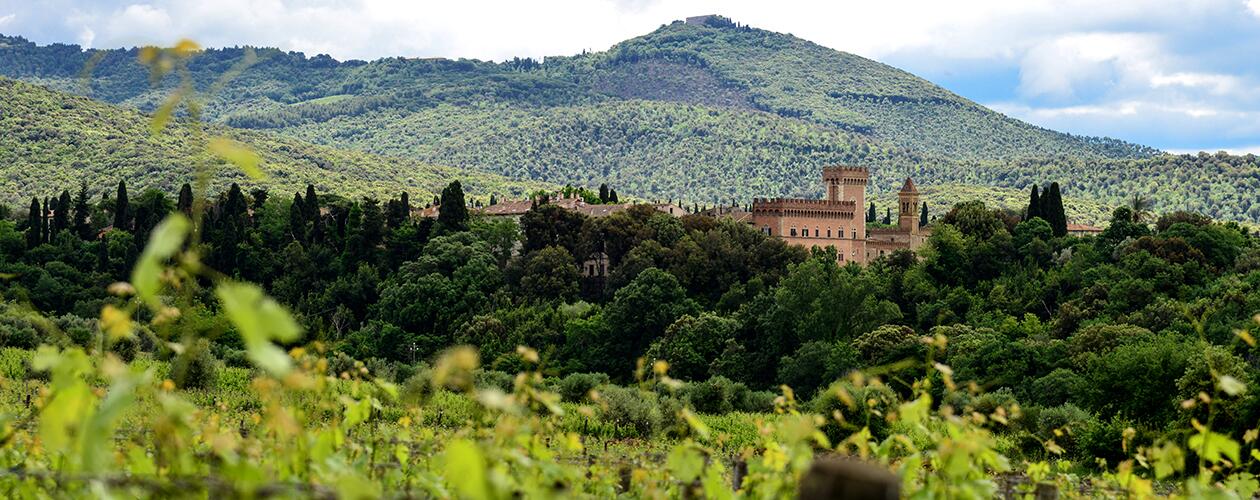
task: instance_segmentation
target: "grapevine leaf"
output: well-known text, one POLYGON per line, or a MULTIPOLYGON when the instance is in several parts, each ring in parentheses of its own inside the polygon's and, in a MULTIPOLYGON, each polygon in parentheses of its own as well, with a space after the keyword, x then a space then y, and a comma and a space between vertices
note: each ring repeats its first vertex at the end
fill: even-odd
POLYGON ((239 332, 246 345, 247 355, 256 365, 277 376, 282 376, 288 373, 291 368, 291 359, 286 353, 270 341, 275 340, 286 342, 296 340, 300 334, 300 327, 290 314, 273 299, 267 296, 255 285, 246 283, 226 282, 219 285, 216 291, 227 317, 239 332))
POLYGON ((131 280, 138 297, 153 308, 161 306, 156 297, 160 287, 160 278, 163 262, 175 255, 183 244, 191 228, 191 222, 181 213, 176 212, 168 216, 152 231, 149 241, 134 267, 131 280))
POLYGON ((215 155, 237 166, 252 179, 262 179, 264 175, 259 166, 261 160, 259 155, 248 147, 236 141, 222 137, 217 137, 209 140, 208 149, 215 155))
POLYGON ((479 500, 491 498, 487 480, 487 466, 484 456, 474 443, 464 438, 451 442, 447 447, 444 454, 445 476, 451 483, 459 497, 479 500))

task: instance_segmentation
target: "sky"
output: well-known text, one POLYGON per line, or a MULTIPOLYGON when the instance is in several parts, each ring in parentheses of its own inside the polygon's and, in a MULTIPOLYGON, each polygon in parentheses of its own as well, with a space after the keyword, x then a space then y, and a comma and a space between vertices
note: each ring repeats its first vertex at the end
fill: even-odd
POLYGON ((99 48, 171 43, 186 36, 210 47, 245 45, 270 46, 345 59, 371 59, 389 56, 470 58, 500 60, 516 56, 537 58, 602 49, 686 16, 719 13, 746 25, 792 34, 828 47, 868 57, 904 69, 1005 114, 1042 126, 1070 133, 1114 137, 1177 152, 1218 151, 1260 153, 1260 0, 974 0, 952 1, 866 0, 544 0, 0 0, 0 33, 23 36, 41 44, 60 42, 99 48))

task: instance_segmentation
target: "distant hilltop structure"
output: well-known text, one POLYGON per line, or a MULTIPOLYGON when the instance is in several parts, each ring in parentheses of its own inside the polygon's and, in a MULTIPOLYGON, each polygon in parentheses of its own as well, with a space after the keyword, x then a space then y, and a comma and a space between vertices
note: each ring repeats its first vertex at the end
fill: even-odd
POLYGON ((822 178, 826 194, 824 199, 770 198, 758 198, 753 201, 751 223, 765 234, 777 237, 791 244, 813 248, 834 247, 841 262, 854 262, 865 264, 900 249, 918 250, 931 234, 931 230, 920 226, 919 194, 912 180, 907 178, 898 194, 899 205, 897 227, 867 229, 865 214, 865 189, 869 179, 869 171, 866 167, 835 166, 823 168, 822 178))
POLYGON ((688 25, 694 25, 718 28, 725 27, 734 27, 738 25, 729 18, 715 14, 686 17, 684 23, 688 25))

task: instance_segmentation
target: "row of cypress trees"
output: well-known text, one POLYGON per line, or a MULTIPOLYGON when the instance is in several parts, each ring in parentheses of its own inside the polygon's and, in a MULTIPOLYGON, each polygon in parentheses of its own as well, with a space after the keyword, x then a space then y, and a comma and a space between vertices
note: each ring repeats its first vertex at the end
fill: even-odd
POLYGON ((1043 192, 1038 185, 1033 185, 1031 189, 1030 200, 1026 210, 1024 220, 1030 220, 1034 218, 1041 218, 1050 224, 1053 234, 1057 237, 1065 236, 1067 232, 1067 220, 1058 182, 1052 182, 1043 192))

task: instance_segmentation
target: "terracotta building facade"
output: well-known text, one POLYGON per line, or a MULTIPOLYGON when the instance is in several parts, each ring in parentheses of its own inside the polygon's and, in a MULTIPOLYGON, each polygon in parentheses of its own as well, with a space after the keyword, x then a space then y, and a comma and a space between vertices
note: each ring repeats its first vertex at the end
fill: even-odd
POLYGON ((930 234, 930 229, 920 227, 919 212, 920 196, 911 179, 907 178, 898 195, 898 225, 894 228, 867 228, 865 217, 865 190, 869 180, 869 170, 863 167, 836 166, 823 168, 822 178, 826 195, 824 199, 758 198, 753 201, 751 224, 766 234, 778 237, 790 244, 817 248, 834 247, 841 262, 854 262, 865 264, 899 249, 918 250, 930 234))

